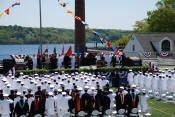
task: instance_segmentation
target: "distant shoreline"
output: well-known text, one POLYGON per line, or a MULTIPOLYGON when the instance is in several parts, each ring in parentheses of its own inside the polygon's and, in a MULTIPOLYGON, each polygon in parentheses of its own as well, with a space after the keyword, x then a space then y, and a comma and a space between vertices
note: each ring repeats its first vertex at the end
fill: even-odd
MULTIPOLYGON (((40 45, 40 43, 32 44, 24 43, 26 44, 16 44, 12 43, 2 44, 0 42, 0 45, 40 45)), ((52 45, 57 44, 55 45, 60 44, 74 44, 74 42, 70 43, 43 43, 43 45, 52 45)), ((89 43, 96 44, 94 42, 87 42, 85 43, 89 43)), ((99 44, 99 43, 98 42, 98 44, 99 44)))

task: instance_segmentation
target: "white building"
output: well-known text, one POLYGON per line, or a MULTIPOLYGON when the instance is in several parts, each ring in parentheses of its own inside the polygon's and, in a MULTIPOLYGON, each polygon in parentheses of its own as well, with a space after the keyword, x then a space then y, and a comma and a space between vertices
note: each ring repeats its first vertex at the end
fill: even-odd
POLYGON ((132 38, 131 38, 126 46, 123 51, 126 54, 124 55, 130 56, 128 57, 135 56, 141 58, 145 57, 144 56, 143 53, 147 52, 151 52, 151 54, 152 54, 150 58, 153 58, 160 55, 160 53, 165 52, 167 52, 169 57, 175 57, 175 33, 137 33, 132 35, 132 38))

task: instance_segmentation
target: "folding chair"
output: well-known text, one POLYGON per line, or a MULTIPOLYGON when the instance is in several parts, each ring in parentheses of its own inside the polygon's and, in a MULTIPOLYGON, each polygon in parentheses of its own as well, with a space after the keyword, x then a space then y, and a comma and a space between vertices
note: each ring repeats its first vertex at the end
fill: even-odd
POLYGON ((162 93, 161 96, 161 100, 166 101, 166 93, 162 93))
POLYGON ((78 117, 85 117, 86 113, 84 111, 80 111, 79 113, 78 111, 78 117))
POLYGON ((105 113, 104 117, 112 117, 110 116, 112 113, 113 112, 109 109, 105 111, 105 113))
POLYGON ((173 100, 175 104, 175 92, 173 95, 173 100))
POLYGON ((99 111, 98 110, 94 110, 93 112, 92 110, 91 117, 98 117, 99 115, 99 111))
POLYGON ((168 95, 170 96, 166 96, 166 102, 169 103, 173 103, 174 102, 173 97, 174 96, 168 95))
POLYGON ((126 113, 125 109, 119 109, 118 113, 116 117, 125 117, 125 113, 126 113))
POLYGON ((42 117, 42 115, 38 114, 33 117, 42 117))
POLYGON ((133 117, 139 117, 138 113, 138 109, 137 108, 133 108, 131 111, 130 115, 128 116, 133 117))

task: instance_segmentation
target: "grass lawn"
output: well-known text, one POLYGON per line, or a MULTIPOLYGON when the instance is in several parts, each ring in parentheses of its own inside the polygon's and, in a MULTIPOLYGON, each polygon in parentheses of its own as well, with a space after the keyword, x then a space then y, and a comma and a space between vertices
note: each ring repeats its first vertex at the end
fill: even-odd
POLYGON ((167 68, 171 70, 173 70, 175 67, 175 66, 159 66, 157 67, 161 70, 165 70, 167 68))
POLYGON ((152 116, 150 117, 175 117, 175 104, 171 104, 165 103, 161 101, 158 101, 154 99, 148 99, 148 103, 150 108, 152 108, 152 116))

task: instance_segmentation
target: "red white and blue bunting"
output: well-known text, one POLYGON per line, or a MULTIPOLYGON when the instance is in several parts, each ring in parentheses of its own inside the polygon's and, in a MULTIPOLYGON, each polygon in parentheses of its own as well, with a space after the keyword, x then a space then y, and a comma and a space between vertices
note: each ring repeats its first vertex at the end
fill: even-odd
POLYGON ((160 56, 163 57, 167 57, 169 54, 170 53, 164 51, 160 53, 160 56))
POLYGON ((152 53, 150 52, 143 52, 143 56, 147 58, 151 57, 152 53))
POLYGON ((11 58, 15 60, 16 59, 25 59, 26 55, 10 55, 11 58))

